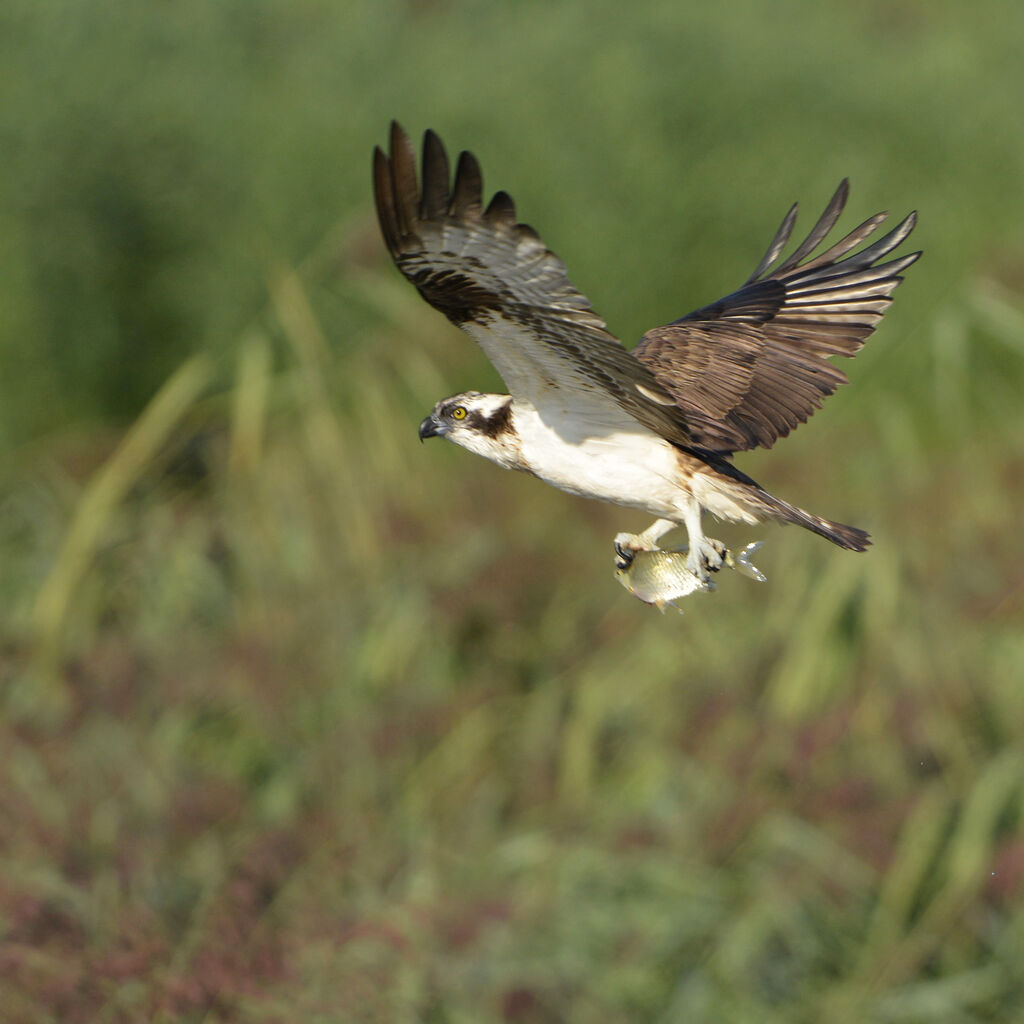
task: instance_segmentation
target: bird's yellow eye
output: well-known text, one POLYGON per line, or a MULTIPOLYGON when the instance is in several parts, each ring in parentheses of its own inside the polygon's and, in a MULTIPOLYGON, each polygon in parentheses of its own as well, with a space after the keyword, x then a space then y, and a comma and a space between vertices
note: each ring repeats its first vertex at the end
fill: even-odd
POLYGON ((461 405, 456 407, 452 410, 451 415, 454 420, 460 421, 465 419, 467 415, 467 409, 461 405))

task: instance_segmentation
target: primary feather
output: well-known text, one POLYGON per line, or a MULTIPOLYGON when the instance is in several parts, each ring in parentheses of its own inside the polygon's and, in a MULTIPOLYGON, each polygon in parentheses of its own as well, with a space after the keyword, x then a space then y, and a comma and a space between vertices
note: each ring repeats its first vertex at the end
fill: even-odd
POLYGON ((794 226, 797 208, 793 205, 759 266, 739 290, 668 325, 647 332, 632 353, 651 370, 685 413, 692 442, 712 451, 729 453, 759 446, 768 447, 805 420, 848 378, 825 358, 834 355, 854 356, 877 325, 906 269, 921 256, 918 251, 880 265, 876 262, 898 246, 917 222, 914 212, 874 245, 850 255, 886 218, 885 213, 871 217, 818 257, 804 261, 828 234, 844 208, 848 195, 848 182, 844 180, 808 237, 785 262, 772 269, 794 226))
POLYGON ((413 150, 406 134, 393 123, 389 158, 378 147, 374 156, 375 195, 382 232, 395 263, 425 299, 480 344, 514 397, 526 399, 539 408, 563 403, 557 391, 590 392, 590 401, 606 408, 610 419, 627 417, 672 440, 685 444, 688 439, 683 413, 658 384, 653 373, 627 352, 568 278, 565 267, 529 226, 517 223, 512 199, 499 191, 484 211, 482 200, 482 177, 476 159, 466 152, 460 156, 451 193, 447 157, 438 137, 430 130, 424 136, 421 191, 417 183, 413 150))

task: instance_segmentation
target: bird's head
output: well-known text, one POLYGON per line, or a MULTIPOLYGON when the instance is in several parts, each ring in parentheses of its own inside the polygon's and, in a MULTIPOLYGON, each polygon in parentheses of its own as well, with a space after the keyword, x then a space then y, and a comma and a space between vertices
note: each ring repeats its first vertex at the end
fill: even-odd
POLYGON ((512 420, 511 397, 507 395, 485 394, 471 391, 449 397, 437 403, 430 415, 423 420, 419 428, 419 439, 439 436, 505 466, 514 466, 518 452, 512 420))

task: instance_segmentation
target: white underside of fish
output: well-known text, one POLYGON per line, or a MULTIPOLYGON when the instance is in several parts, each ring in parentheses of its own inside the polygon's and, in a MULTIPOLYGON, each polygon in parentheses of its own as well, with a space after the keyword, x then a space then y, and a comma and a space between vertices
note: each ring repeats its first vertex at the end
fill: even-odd
MULTIPOLYGON (((617 553, 616 577, 623 586, 639 599, 664 611, 666 604, 676 605, 678 600, 698 591, 711 591, 716 585, 710 581, 706 582, 687 568, 687 551, 686 547, 669 550, 659 549, 617 553)), ((766 578, 750 561, 750 556, 762 546, 763 542, 755 542, 747 545, 735 555, 726 548, 723 555, 723 565, 762 583, 766 578)))

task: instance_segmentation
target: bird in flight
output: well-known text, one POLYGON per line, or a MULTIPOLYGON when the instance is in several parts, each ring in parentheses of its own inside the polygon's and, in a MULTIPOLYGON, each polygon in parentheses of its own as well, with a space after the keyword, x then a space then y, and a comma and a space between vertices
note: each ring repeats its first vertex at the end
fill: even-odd
POLYGON ((909 235, 917 219, 913 212, 886 234, 855 253, 887 217, 883 212, 871 217, 818 255, 813 255, 838 220, 848 197, 848 181, 843 181, 806 239, 784 260, 778 261, 793 229, 798 206, 791 207, 759 264, 741 288, 668 324, 650 329, 631 351, 626 349, 569 279, 565 267, 531 227, 518 222, 511 197, 499 190, 484 208, 481 167, 469 151, 459 154, 453 182, 445 148, 433 130, 424 135, 419 179, 414 150, 406 133, 393 121, 388 155, 376 147, 373 164, 375 201, 383 237, 397 267, 426 300, 478 343, 502 377, 509 394, 461 393, 439 401, 418 428, 421 440, 438 435, 503 467, 525 471, 569 493, 643 510, 657 519, 642 534, 618 534, 615 550, 627 561, 634 552, 657 549, 661 536, 681 525, 690 539, 685 567, 704 585, 723 562, 725 546, 702 532, 703 512, 731 521, 795 523, 851 551, 864 551, 871 541, 866 531, 819 517, 770 494, 730 462, 733 453, 772 445, 808 418, 847 378, 827 357, 855 355, 878 324, 904 271, 920 257, 919 251, 882 262, 909 235))

